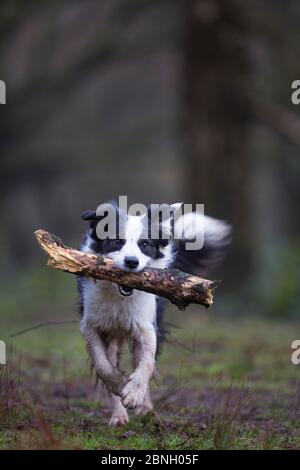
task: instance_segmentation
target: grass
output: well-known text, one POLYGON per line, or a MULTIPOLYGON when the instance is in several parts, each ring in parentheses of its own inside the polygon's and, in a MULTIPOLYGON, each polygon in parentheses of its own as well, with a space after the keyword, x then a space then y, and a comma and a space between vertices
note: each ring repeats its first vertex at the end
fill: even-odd
MULTIPOLYGON (((255 316, 247 319, 220 319, 217 305, 208 313, 197 307, 190 307, 185 313, 169 307, 168 320, 178 326, 171 328, 171 335, 158 362, 159 383, 151 383, 155 407, 154 413, 142 418, 132 416, 131 422, 122 428, 110 429, 107 425, 109 410, 104 392, 96 389, 90 376, 85 347, 77 325, 49 326, 12 338, 13 355, 8 364, 0 370, 0 448, 39 449, 207 449, 300 449, 300 407, 299 368, 291 363, 291 344, 298 335, 298 324, 291 322, 262 320, 255 316), (20 351, 22 355, 21 369, 19 361, 20 351)), ((64 285, 60 286, 60 295, 56 293, 51 279, 49 292, 43 288, 44 296, 37 296, 32 307, 32 299, 23 288, 20 292, 20 301, 15 298, 16 308, 5 302, 10 314, 1 316, 1 339, 8 340, 9 333, 20 330, 40 321, 77 319, 74 313, 74 293, 67 289, 67 294, 63 297, 64 285)), ((30 284, 30 289, 38 288, 41 282, 37 275, 30 284)), ((124 365, 129 365, 125 354, 124 365)))
POLYGON ((9 423, 16 412, 17 407, 19 406, 21 401, 20 396, 20 360, 17 366, 12 362, 12 348, 10 348, 7 357, 7 365, 0 365, 0 426, 4 426, 9 423))

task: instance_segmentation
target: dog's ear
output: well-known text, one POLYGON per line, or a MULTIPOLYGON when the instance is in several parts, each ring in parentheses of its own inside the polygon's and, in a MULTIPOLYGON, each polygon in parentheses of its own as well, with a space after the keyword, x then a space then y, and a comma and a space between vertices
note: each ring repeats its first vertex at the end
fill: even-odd
POLYGON ((154 223, 159 223, 159 224, 163 223, 168 224, 168 223, 173 224, 174 219, 182 215, 182 211, 183 203, 181 202, 179 203, 175 203, 170 205, 166 204, 156 205, 155 210, 151 210, 151 204, 147 209, 149 221, 151 218, 154 223))
POLYGON ((180 203, 174 203, 170 205, 171 210, 173 213, 173 214, 180 210, 182 210, 183 204, 185 203, 181 202, 178 202, 180 203))
POLYGON ((89 210, 85 210, 81 215, 81 219, 85 220, 86 221, 96 221, 100 219, 100 217, 96 215, 96 211, 89 210))
POLYGON ((160 245, 165 246, 167 245, 172 237, 172 217, 173 211, 170 205, 165 203, 163 204, 157 204, 148 206, 148 227, 149 237, 155 240, 156 239, 158 240, 160 245))
POLYGON ((163 204, 150 204, 147 208, 148 218, 153 220, 152 221, 156 223, 156 222, 160 223, 165 216, 169 214, 170 210, 170 206, 165 203, 161 203, 163 204))

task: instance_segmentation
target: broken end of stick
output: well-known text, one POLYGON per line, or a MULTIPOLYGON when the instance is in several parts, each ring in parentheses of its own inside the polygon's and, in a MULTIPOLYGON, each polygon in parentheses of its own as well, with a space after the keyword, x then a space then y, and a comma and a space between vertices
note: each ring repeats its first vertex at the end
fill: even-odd
POLYGON ((41 247, 48 253, 49 251, 49 245, 56 245, 61 247, 65 247, 65 246, 60 238, 42 229, 37 229, 34 233, 37 240, 41 247))
POLYGON ((210 308, 214 301, 214 291, 216 287, 214 281, 211 281, 207 280, 207 285, 206 300, 203 304, 207 309, 210 308))
POLYGON ((196 276, 191 276, 188 282, 192 282, 192 286, 190 286, 189 293, 188 297, 178 297, 173 295, 168 297, 171 302, 178 307, 178 309, 182 311, 186 309, 190 304, 194 304, 201 305, 208 309, 213 304, 214 298, 214 290, 215 288, 214 281, 206 280, 202 279, 201 283, 198 282, 194 284, 195 280, 200 281, 196 276))

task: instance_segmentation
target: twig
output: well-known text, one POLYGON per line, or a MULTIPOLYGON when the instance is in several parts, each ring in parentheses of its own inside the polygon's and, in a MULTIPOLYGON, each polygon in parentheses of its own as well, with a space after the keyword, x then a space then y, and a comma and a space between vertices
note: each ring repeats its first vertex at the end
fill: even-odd
POLYGON ((30 331, 47 326, 52 326, 64 324, 77 324, 80 322, 76 320, 69 320, 67 321, 49 321, 37 324, 33 326, 13 333, 8 336, 9 338, 13 338, 24 334, 30 331))

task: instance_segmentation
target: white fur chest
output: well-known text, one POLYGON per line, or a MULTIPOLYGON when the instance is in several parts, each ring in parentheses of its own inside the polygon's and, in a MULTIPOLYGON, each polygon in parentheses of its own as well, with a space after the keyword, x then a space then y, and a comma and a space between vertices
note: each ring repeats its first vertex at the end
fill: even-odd
POLYGON ((84 287, 83 292, 84 309, 83 320, 98 328, 103 331, 122 330, 127 332, 133 329, 138 329, 139 325, 143 327, 149 326, 154 324, 156 320, 156 303, 154 295, 135 290, 131 296, 127 297, 122 297, 119 293, 116 285, 110 283, 105 281, 99 281, 95 283, 91 280, 87 280, 84 287))

